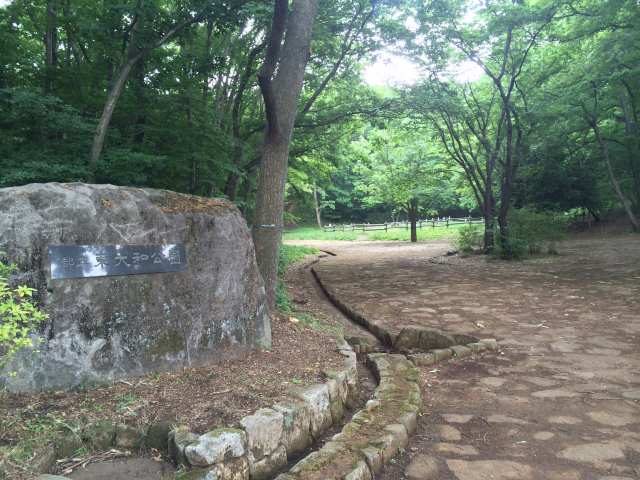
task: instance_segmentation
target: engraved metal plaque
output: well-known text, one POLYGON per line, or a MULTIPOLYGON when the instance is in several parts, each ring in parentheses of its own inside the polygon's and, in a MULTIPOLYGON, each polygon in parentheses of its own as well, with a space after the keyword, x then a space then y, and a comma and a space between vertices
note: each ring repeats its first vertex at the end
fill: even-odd
POLYGON ((187 266, 186 248, 181 244, 168 244, 166 245, 50 245, 48 251, 50 262, 52 279, 97 277, 156 273, 177 272, 186 270, 187 266))

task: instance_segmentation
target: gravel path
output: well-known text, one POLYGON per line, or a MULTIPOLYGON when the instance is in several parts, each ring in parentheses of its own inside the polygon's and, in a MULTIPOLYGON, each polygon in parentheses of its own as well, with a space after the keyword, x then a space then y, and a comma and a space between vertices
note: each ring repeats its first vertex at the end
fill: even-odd
POLYGON ((505 262, 476 257, 465 258, 441 256, 450 248, 445 242, 413 245, 399 242, 303 242, 338 254, 322 260, 317 267, 343 301, 394 329, 411 324, 436 327, 449 331, 499 339, 502 352, 421 370, 426 410, 407 452, 383 473, 382 480, 417 479, 498 480, 516 479, 593 480, 631 480, 640 478, 640 239, 628 236, 611 238, 581 238, 564 243, 559 256, 539 258, 522 262, 505 262))

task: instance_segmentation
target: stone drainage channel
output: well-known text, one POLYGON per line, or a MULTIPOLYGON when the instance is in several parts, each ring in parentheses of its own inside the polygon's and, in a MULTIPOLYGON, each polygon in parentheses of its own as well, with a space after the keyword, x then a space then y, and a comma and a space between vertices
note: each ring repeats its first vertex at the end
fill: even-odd
POLYGON ((355 323, 346 339, 338 338, 338 347, 344 358, 344 369, 327 373, 326 383, 292 390, 290 400, 262 409, 242 419, 239 428, 222 428, 199 436, 181 427, 169 432, 168 447, 169 455, 176 464, 185 466, 187 471, 178 478, 195 480, 373 480, 386 464, 408 445, 409 437, 415 432, 423 404, 419 382, 419 366, 430 365, 454 357, 466 357, 487 350, 497 350, 497 343, 494 339, 482 340, 466 335, 450 335, 437 330, 413 326, 403 328, 397 335, 390 332, 384 325, 367 318, 342 301, 329 285, 323 283, 321 275, 314 267, 317 260, 306 266, 330 302, 346 317, 346 321, 355 323), (377 385, 371 395, 373 388, 372 374, 377 385))

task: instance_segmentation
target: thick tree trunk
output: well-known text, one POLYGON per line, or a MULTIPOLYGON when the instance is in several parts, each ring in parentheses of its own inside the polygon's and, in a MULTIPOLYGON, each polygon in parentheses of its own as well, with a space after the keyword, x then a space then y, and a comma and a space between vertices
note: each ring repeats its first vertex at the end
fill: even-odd
POLYGON ((289 143, 285 138, 280 142, 271 142, 265 143, 262 156, 262 162, 258 177, 258 186, 254 216, 253 234, 258 262, 267 290, 269 304, 271 308, 275 308, 275 292, 277 281, 277 270, 279 247, 281 241, 284 204, 284 195, 288 157, 289 143))
POLYGON ((417 199, 414 198, 409 201, 408 209, 410 225, 410 240, 413 244, 417 242, 417 222, 418 206, 417 199))
POLYGON ((500 207, 498 215, 499 239, 503 255, 510 259, 513 255, 511 248, 509 225, 508 220, 508 216, 511 200, 511 195, 513 180, 512 176, 511 165, 507 163, 503 177, 500 194, 500 207))
POLYGON ((270 42, 264 65, 258 77, 265 104, 265 112, 267 125, 259 175, 253 231, 257 259, 265 284, 269 306, 273 309, 275 305, 278 253, 281 240, 284 205, 284 190, 287 173, 289 148, 297 111, 297 105, 303 84, 304 74, 309 55, 313 24, 317 8, 317 0, 294 0, 291 13, 287 14, 288 2, 277 0, 270 42), (280 44, 286 29, 286 37, 280 56, 280 44), (277 74, 275 78, 271 78, 277 67, 277 74))
POLYGON ((314 180, 313 185, 313 189, 314 207, 316 215, 316 219, 318 227, 321 229, 323 228, 321 217, 321 210, 320 205, 318 199, 318 195, 316 182, 314 180))

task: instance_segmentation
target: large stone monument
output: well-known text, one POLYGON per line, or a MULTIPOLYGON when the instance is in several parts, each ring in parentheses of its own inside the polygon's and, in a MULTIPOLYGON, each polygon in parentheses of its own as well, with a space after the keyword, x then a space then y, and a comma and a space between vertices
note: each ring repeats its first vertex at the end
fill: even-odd
POLYGON ((270 347, 270 326, 263 283, 256 264, 253 244, 246 224, 236 206, 224 200, 195 197, 167 191, 99 185, 51 183, 0 189, 0 251, 5 259, 19 266, 13 282, 28 284, 37 290, 36 299, 50 317, 33 338, 39 352, 21 351, 0 379, 12 391, 70 387, 158 370, 175 369, 211 361, 230 349, 270 347))

